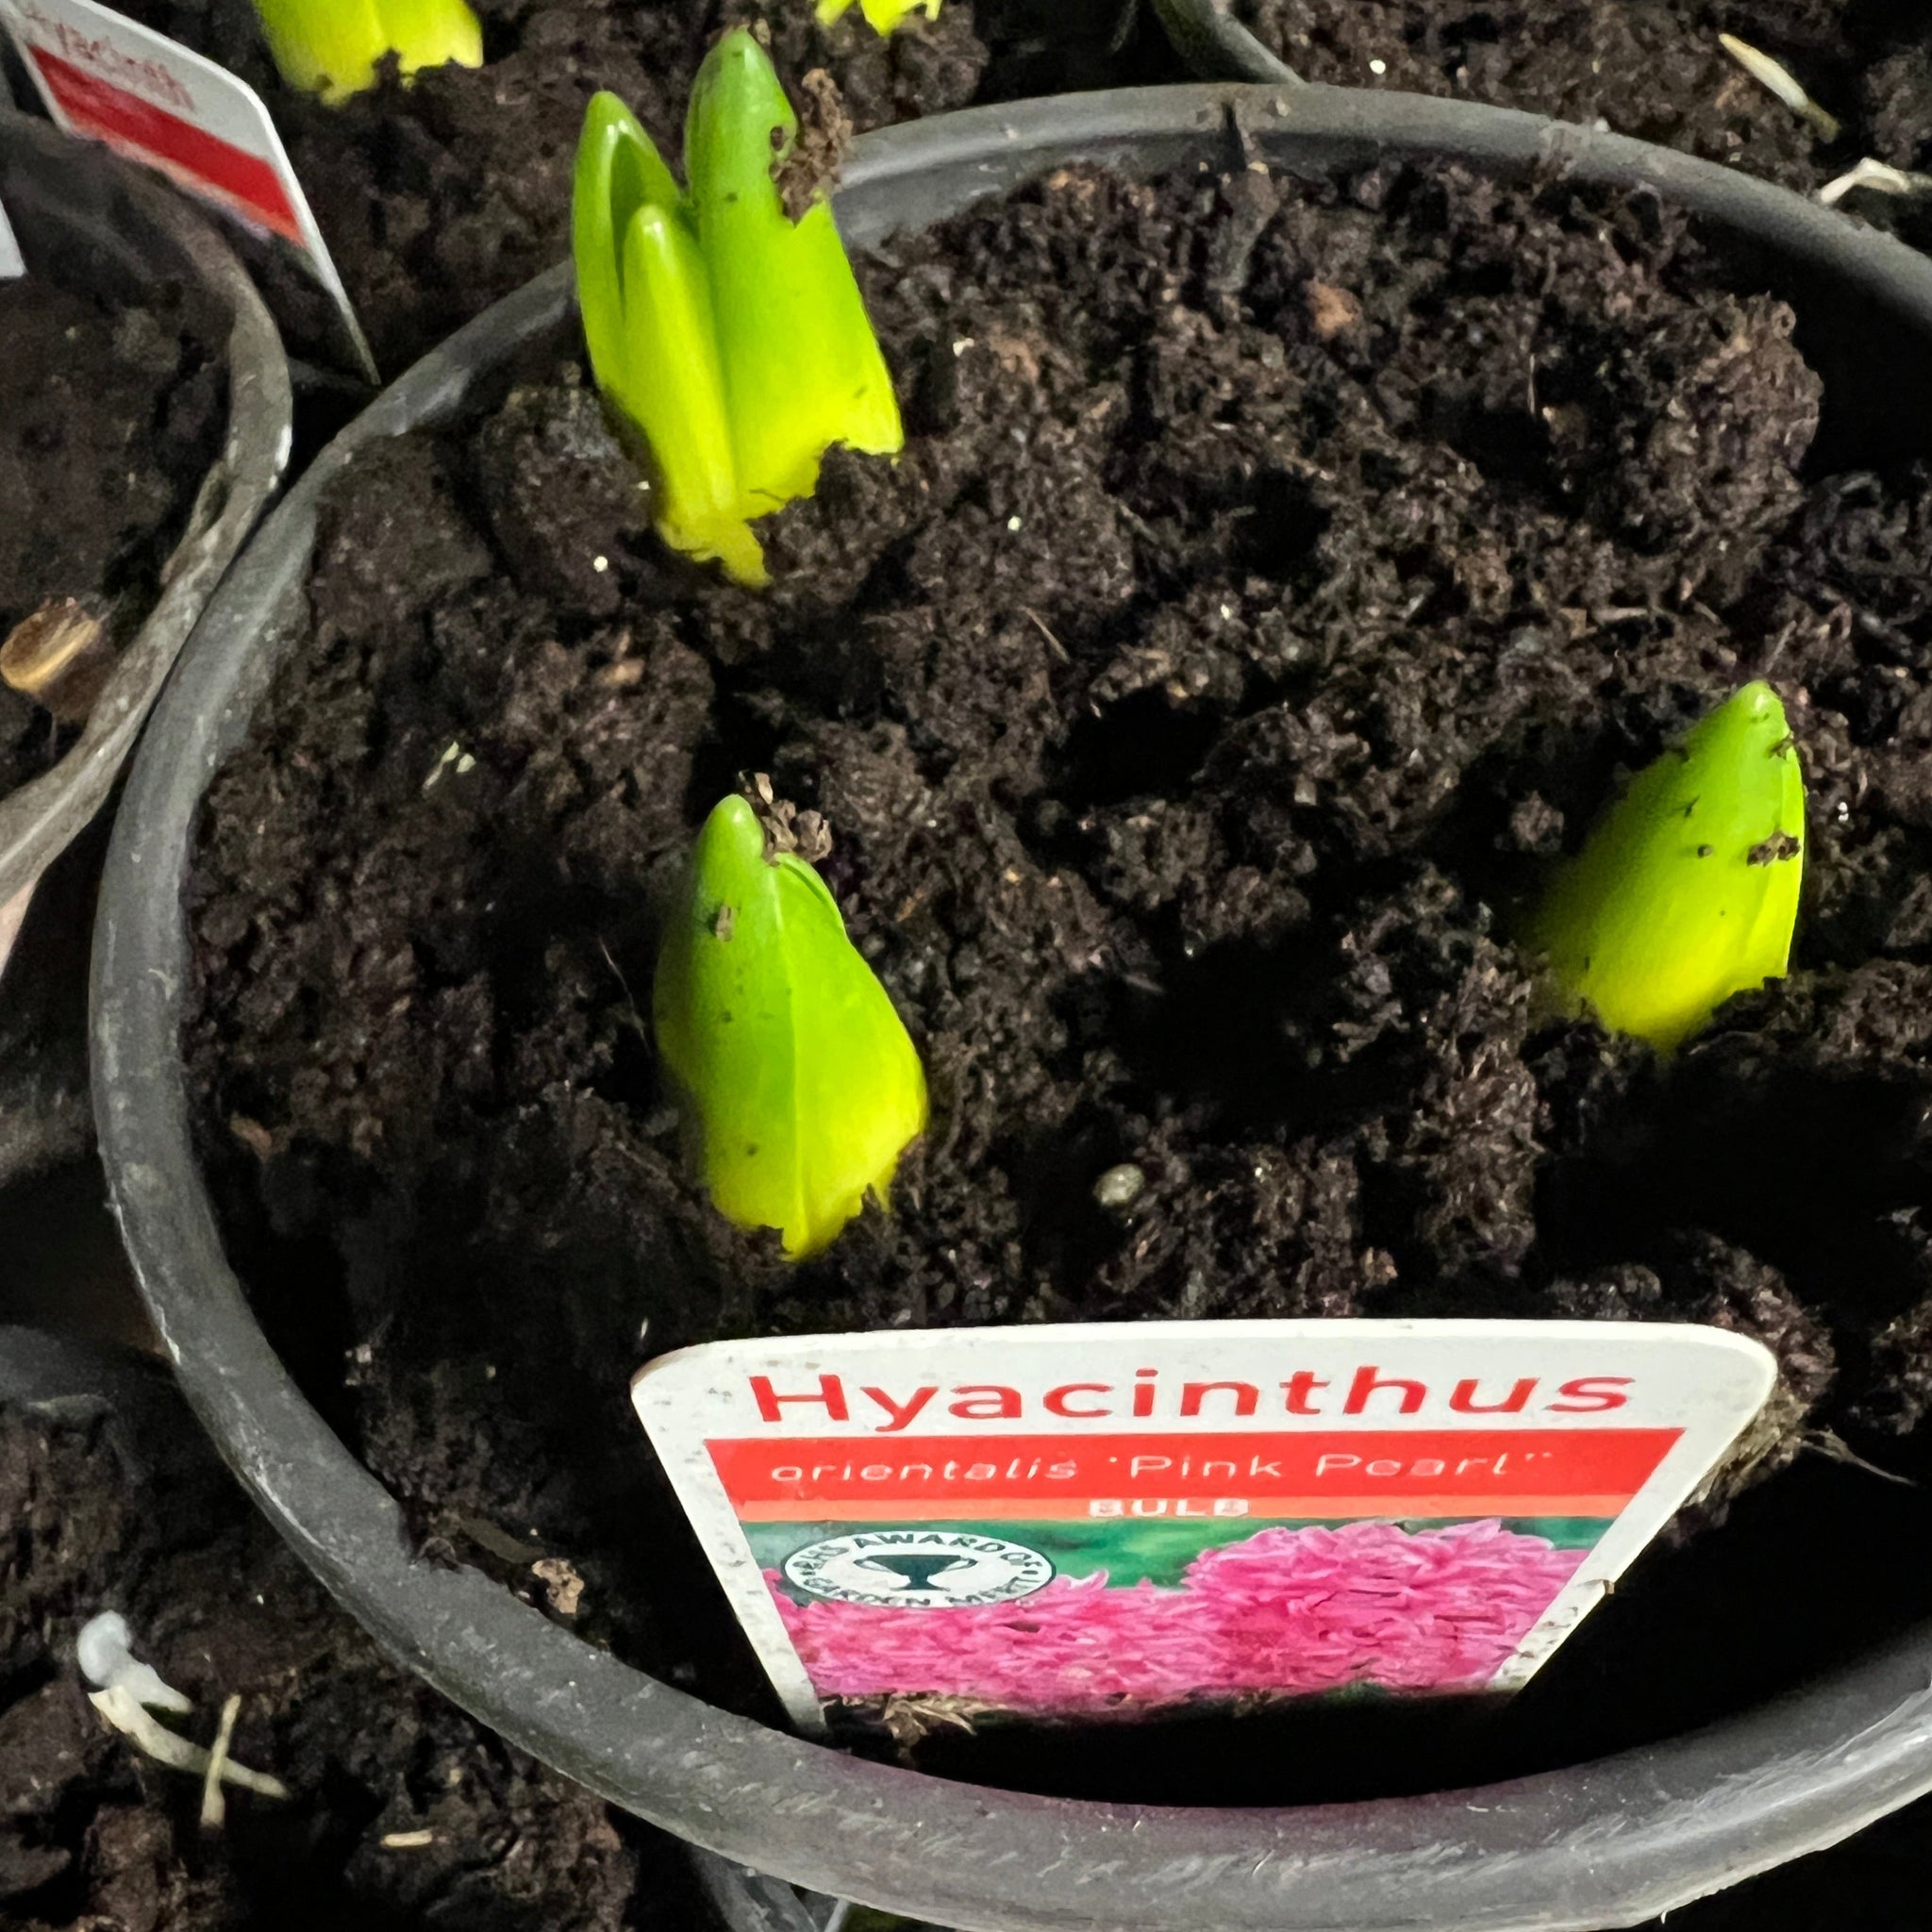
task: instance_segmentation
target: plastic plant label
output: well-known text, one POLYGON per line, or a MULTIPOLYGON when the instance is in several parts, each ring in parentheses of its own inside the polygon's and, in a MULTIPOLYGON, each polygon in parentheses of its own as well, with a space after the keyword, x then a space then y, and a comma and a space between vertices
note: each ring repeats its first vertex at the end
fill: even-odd
POLYGON ((1603 1323, 1257 1321, 1050 1326, 802 1338, 708 1344, 663 1356, 633 1378, 637 1411, 773 1684, 800 1725, 820 1730, 826 1704, 942 1700, 957 1712, 1103 1716, 1309 1693, 1513 1690, 1528 1679, 1724 1456, 1773 1390, 1776 1364, 1761 1344, 1714 1327, 1603 1323))
POLYGON ((4 974, 30 905, 37 880, 22 888, 4 903, 0 903, 0 976, 4 974))
POLYGON ((0 204, 0 280, 18 278, 25 275, 25 265, 15 235, 6 212, 4 204, 0 204))
POLYGON ((372 384, 380 380, 369 346, 268 110, 255 91, 227 70, 92 0, 0 0, 0 12, 54 121, 69 134, 100 140, 123 157, 161 170, 188 192, 295 248, 334 303, 361 372, 372 384))

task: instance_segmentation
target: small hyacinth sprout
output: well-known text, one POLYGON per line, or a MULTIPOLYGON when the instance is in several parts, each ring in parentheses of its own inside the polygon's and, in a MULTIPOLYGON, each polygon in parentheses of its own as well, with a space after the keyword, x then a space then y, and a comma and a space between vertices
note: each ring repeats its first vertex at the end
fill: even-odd
POLYGON ((383 57, 394 52, 404 77, 448 62, 476 69, 484 60, 481 24, 465 0, 254 0, 275 66, 288 85, 336 105, 374 86, 383 57))
POLYGON ((654 989, 654 1033, 680 1107, 688 1157, 719 1210, 739 1227, 778 1229, 788 1258, 804 1259, 824 1249, 874 1194, 883 1207, 901 1154, 927 1124, 926 1086, 920 1059, 882 985, 848 938, 836 902, 806 855, 824 850, 822 822, 770 803, 768 781, 759 781, 764 816, 741 795, 724 799, 703 826, 660 951, 654 989))
MULTIPOLYGON (((862 16, 879 37, 889 36, 915 13, 924 13, 929 21, 939 18, 941 0, 857 0, 862 16)), ((830 25, 851 9, 855 0, 817 0, 816 18, 820 25, 830 25)))
POLYGON ((1703 1027, 1726 999, 1787 973, 1802 879, 1806 789, 1782 704, 1769 685, 1756 681, 1735 693, 1633 780, 1554 880, 1525 935, 1531 949, 1544 957, 1557 998, 1567 1012, 1591 1011, 1607 1028, 1641 1039, 1666 1055, 1703 1027))
POLYGON ((599 92, 588 108, 575 169, 573 228, 579 302, 592 373, 608 404, 646 447, 654 474, 656 525, 668 544, 702 559, 717 559, 740 583, 761 587, 769 578, 751 522, 814 490, 824 451, 839 442, 869 455, 897 454, 904 435, 890 375, 823 188, 813 188, 797 221, 788 213, 778 178, 792 156, 798 124, 767 56, 747 31, 733 29, 713 45, 695 80, 684 141, 687 187, 683 192, 633 113, 614 94, 599 92))

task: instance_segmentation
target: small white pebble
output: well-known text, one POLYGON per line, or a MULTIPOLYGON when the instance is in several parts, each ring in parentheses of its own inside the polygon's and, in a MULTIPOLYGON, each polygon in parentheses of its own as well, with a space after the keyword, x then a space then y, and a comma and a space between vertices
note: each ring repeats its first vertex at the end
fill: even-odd
POLYGON ((1388 70, 1386 61, 1377 58, 1370 60, 1369 64, 1370 72, 1378 76, 1385 75, 1388 70))
POLYGON ((1123 1163, 1108 1170, 1097 1178, 1092 1191, 1093 1199, 1101 1207, 1117 1210, 1127 1208, 1137 1199, 1147 1184, 1142 1169, 1131 1163, 1123 1163))
POLYGON ((592 568, 594 572, 601 574, 607 572, 609 566, 608 557, 599 554, 592 558, 592 568))
POLYGON ((1234 609, 1230 605, 1224 603, 1219 606, 1219 615, 1224 621, 1231 621, 1234 615, 1234 609))
POLYGON ((1007 525, 1009 532, 1019 532, 1023 526, 1023 521, 1020 516, 1015 515, 1008 518, 1007 525))
POLYGON ((953 341, 952 351, 956 358, 962 356, 966 351, 974 346, 975 339, 969 336, 953 341))
POLYGON ((430 1828, 384 1834, 379 1842, 382 1848, 398 1850, 424 1848, 435 1842, 435 1832, 430 1828))
POLYGON ((455 767, 456 773, 459 775, 466 774, 475 768, 476 761, 473 756, 466 753, 459 757, 455 767))

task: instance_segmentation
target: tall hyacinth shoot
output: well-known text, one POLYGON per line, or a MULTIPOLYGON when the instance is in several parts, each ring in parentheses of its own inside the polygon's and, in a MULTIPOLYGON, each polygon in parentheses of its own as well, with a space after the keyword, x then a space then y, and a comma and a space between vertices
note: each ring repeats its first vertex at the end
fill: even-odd
POLYGON ((740 1227, 778 1229, 788 1257, 802 1260, 824 1249, 873 1195, 884 1207, 901 1154, 926 1126, 927 1089, 918 1054, 880 982, 849 940, 837 904, 814 867, 796 849, 780 849, 788 823, 734 795, 714 808, 699 836, 661 945, 654 987, 654 1030, 661 1060, 678 1101, 688 1160, 721 1213, 740 1227))
POLYGON ((1783 976, 1788 969, 1802 881, 1806 794, 1799 759, 1783 708, 1770 685, 1756 681, 1736 692, 1634 779, 1595 825, 1582 849, 1562 867, 1528 924, 1526 942, 1546 960, 1551 987, 1564 1010, 1592 1013, 1607 1028, 1643 1040, 1666 1055, 1700 1030, 1728 997, 1783 976))
POLYGON ((277 71, 291 87, 320 95, 332 106, 374 86, 381 60, 393 52, 403 76, 449 62, 475 69, 484 63, 481 24, 464 0, 254 0, 277 71))
POLYGON ((717 559, 738 581, 757 588, 769 580, 752 522, 814 491, 824 452, 837 442, 869 454, 896 454, 904 437, 891 381, 823 189, 814 189, 800 219, 789 216, 777 180, 794 147, 798 124, 766 53, 741 28, 716 42, 699 71, 688 112, 683 191, 634 114, 613 94, 600 92, 588 109, 576 159, 573 216, 578 295, 592 373, 608 404, 645 445, 655 475, 654 519, 666 542, 701 559, 717 559))

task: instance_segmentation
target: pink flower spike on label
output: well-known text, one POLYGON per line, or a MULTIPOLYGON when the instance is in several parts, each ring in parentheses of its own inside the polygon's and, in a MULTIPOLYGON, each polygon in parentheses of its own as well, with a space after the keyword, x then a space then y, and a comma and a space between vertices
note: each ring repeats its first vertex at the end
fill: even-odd
POLYGON ((1022 1711, 1091 1712, 1267 1690, 1307 1694, 1366 1684, 1392 1690, 1476 1688, 1490 1681, 1577 1568, 1585 1554, 1489 1521, 1415 1531, 1386 1522, 1262 1529, 1242 1541, 1201 1552, 1173 1589, 1143 1581, 1116 1590, 1104 1573, 1056 1580, 1018 1602, 914 1611, 846 1602, 793 1603, 776 1572, 765 1573, 781 1618, 813 1681, 825 1695, 858 1697, 891 1693, 974 1696, 1022 1711))

